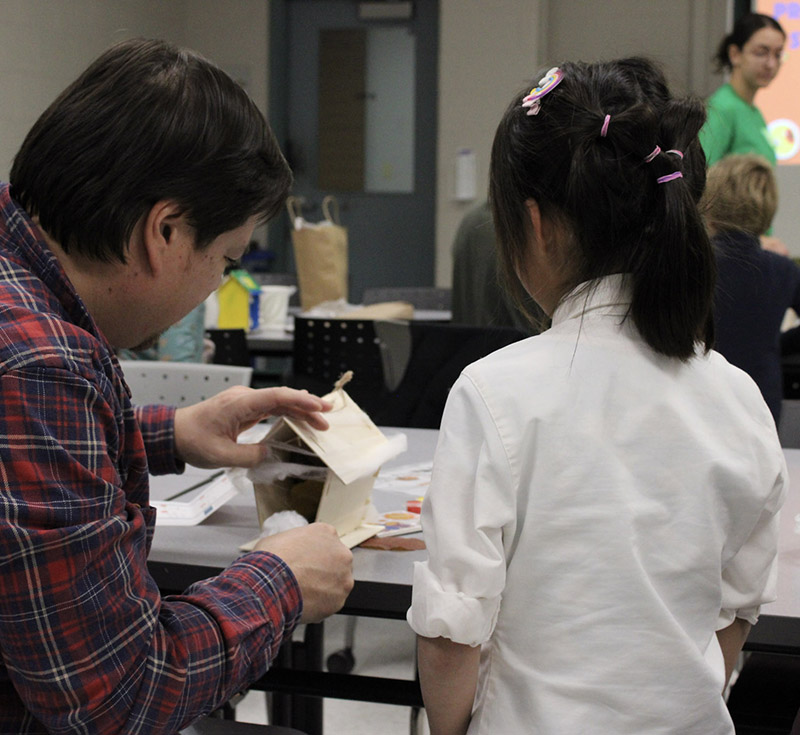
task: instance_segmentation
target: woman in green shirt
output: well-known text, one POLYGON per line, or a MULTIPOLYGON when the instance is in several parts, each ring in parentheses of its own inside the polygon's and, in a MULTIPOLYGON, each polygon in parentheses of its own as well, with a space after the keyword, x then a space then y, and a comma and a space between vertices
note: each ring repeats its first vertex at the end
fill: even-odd
POLYGON ((731 153, 756 153, 763 156, 774 165, 776 161, 775 152, 769 138, 764 118, 753 102, 758 90, 769 85, 780 69, 786 36, 780 24, 770 16, 753 13, 749 13, 739 18, 730 34, 724 38, 715 57, 720 70, 727 69, 730 73, 729 81, 714 92, 708 100, 708 119, 699 136, 709 166, 731 153))

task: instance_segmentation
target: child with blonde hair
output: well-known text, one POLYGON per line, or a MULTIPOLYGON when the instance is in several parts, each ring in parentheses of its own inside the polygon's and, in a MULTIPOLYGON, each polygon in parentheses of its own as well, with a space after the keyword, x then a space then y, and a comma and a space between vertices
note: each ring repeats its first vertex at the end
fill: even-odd
POLYGON ((758 237, 766 232, 774 216, 778 202, 777 186, 774 173, 768 161, 756 154, 737 154, 724 157, 710 168, 702 204, 710 230, 716 255, 718 274, 715 292, 715 348, 733 364, 747 372, 757 383, 777 423, 780 418, 783 390, 781 358, 781 327, 788 308, 800 312, 800 267, 788 257, 763 249, 758 237))

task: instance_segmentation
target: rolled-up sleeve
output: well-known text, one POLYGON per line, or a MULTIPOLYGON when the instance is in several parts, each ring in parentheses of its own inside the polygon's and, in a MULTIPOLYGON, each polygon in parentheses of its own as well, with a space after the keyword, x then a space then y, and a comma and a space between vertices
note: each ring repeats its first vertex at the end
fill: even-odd
POLYGON ((415 633, 425 637, 445 637, 455 642, 474 646, 486 642, 493 632, 506 579, 506 554, 504 541, 513 534, 515 521, 514 482, 509 463, 498 430, 477 389, 467 375, 462 375, 451 391, 443 416, 430 487, 423 504, 422 520, 429 560, 415 564, 411 607, 406 618, 415 633))
POLYGON ((779 523, 779 512, 787 493, 788 473, 784 462, 781 470, 775 480, 764 508, 747 540, 722 570, 722 604, 717 628, 721 629, 731 624, 734 618, 740 618, 752 624, 757 623, 761 605, 775 600, 777 595, 777 579, 778 567, 777 551, 779 523))

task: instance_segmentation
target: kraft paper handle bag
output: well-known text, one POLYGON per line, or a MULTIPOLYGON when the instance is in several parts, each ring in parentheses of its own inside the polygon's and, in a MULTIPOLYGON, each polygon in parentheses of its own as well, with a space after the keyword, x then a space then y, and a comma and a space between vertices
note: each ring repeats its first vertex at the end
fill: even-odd
POLYGON ((323 199, 322 208, 325 219, 319 223, 309 223, 300 214, 299 203, 295 197, 290 197, 286 202, 293 226, 292 237, 302 311, 306 311, 325 301, 348 300, 348 242, 347 229, 339 224, 338 202, 330 194, 323 199))

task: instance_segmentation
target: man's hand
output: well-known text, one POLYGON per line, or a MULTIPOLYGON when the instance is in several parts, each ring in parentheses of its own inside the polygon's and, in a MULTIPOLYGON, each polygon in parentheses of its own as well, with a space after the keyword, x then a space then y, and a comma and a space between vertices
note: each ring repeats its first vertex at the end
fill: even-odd
POLYGON ((303 613, 301 622, 306 623, 318 622, 338 611, 343 605, 353 586, 352 565, 352 553, 339 539, 334 527, 324 523, 315 523, 279 533, 260 539, 254 549, 268 551, 280 557, 291 569, 298 581, 303 596, 303 613))
POLYGON ((264 444, 236 444, 238 434, 270 416, 288 416, 305 421, 315 429, 323 430, 329 427, 321 413, 332 409, 331 404, 307 392, 284 387, 255 390, 241 386, 235 386, 195 405, 177 409, 175 417, 175 445, 178 458, 197 467, 206 468, 230 467, 253 467, 265 458, 268 450, 264 444))

